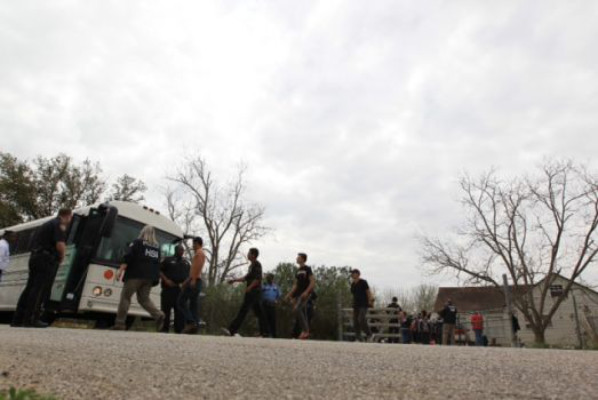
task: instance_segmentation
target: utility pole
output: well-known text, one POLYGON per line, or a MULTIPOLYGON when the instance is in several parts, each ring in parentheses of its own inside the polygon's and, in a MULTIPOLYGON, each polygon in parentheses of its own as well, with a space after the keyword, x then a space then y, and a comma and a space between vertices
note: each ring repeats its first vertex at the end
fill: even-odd
POLYGON ((513 311, 512 300, 511 296, 512 294, 508 285, 507 276, 506 274, 503 274, 503 286, 505 298, 507 309, 508 321, 508 325, 510 329, 509 336, 511 340, 511 347, 517 347, 517 343, 516 338, 513 327, 513 311))

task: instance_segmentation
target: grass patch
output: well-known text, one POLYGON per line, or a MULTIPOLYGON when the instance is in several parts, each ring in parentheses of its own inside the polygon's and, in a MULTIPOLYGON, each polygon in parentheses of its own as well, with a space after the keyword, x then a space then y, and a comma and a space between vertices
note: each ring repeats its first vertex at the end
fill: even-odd
POLYGON ((0 400, 56 400, 58 399, 52 396, 41 395, 33 390, 29 389, 17 389, 12 387, 7 391, 0 391, 0 400))

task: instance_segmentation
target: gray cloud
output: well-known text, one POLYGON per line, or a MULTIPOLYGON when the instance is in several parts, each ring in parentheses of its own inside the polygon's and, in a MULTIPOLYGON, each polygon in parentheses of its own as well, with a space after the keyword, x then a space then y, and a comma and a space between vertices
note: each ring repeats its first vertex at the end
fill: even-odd
POLYGON ((251 198, 268 206, 268 223, 277 231, 259 244, 269 267, 282 260, 292 260, 296 251, 307 250, 315 263, 359 265, 377 286, 407 286, 430 278, 420 272, 414 235, 420 231, 444 233, 460 221, 456 179, 464 170, 476 173, 495 165, 512 174, 528 170, 547 154, 591 161, 597 147, 595 111, 598 105, 597 57, 594 46, 598 8, 593 2, 502 2, 494 4, 469 1, 418 3, 395 1, 357 2, 201 3, 186 2, 66 3, 59 5, 34 1, 0 5, 0 112, 2 149, 23 157, 64 151, 76 157, 98 159, 112 176, 126 172, 142 178, 153 188, 149 201, 162 204, 159 188, 165 185, 164 177, 184 155, 200 150, 222 178, 243 158, 251 166, 251 198))

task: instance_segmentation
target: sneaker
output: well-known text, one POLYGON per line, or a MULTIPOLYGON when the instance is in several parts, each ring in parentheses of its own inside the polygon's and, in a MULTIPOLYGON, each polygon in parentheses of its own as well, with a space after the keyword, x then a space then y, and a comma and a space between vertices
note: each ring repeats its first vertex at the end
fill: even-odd
POLYGON ((198 333, 198 328, 196 324, 192 323, 190 324, 186 324, 186 325, 182 332, 184 334, 194 334, 198 333))
POLYGON ((242 335, 238 334, 240 333, 235 333, 233 336, 233 337, 242 338, 242 335))
POLYGON ((39 320, 35 321, 34 321, 28 324, 24 324, 23 326, 29 328, 47 328, 49 325, 46 323, 39 320))
POLYGON ((156 319, 156 329, 158 332, 162 330, 164 330, 163 329, 165 322, 165 316, 166 315, 162 314, 156 319))
POLYGON ((13 327, 22 327, 24 326, 22 321, 14 321, 12 322, 11 322, 10 326, 13 327))
POLYGON ((233 335, 230 331, 229 329, 222 327, 221 330, 226 336, 233 336, 233 335))

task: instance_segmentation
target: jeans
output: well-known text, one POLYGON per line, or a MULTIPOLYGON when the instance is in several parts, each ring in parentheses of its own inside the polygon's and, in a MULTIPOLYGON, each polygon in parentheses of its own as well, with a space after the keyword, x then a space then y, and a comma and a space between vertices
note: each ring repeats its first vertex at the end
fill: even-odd
POLYGON ((32 253, 29 262, 29 273, 26 285, 18 300, 17 307, 13 320, 14 323, 21 324, 29 324, 39 319, 40 313, 41 305, 45 304, 49 295, 58 266, 56 259, 52 255, 45 253, 32 253))
POLYGON ((484 345, 483 340, 483 330, 479 329, 474 329, 475 337, 475 342, 476 346, 482 346, 484 345))
POLYGON ((401 342, 402 344, 406 344, 410 343, 410 332, 409 328, 406 328, 402 327, 401 329, 400 327, 401 335, 401 342))
POLYGON ((303 301, 300 296, 295 299, 295 304, 294 311, 296 319, 303 333, 304 332, 309 332, 309 324, 307 312, 307 304, 309 301, 309 299, 303 301))
POLYGON ((265 323, 261 306, 261 290, 253 290, 250 292, 245 294, 243 302, 237 315, 230 325, 229 328, 229 332, 233 335, 237 333, 245 318, 250 309, 252 309, 258 320, 260 335, 263 336, 267 336, 267 330, 265 326, 265 323))
POLYGON ((118 307, 115 325, 118 326, 126 326, 125 324, 127 315, 133 294, 136 294, 138 302, 156 321, 164 315, 153 303, 150 298, 150 294, 153 282, 152 280, 140 279, 129 279, 124 282, 118 307))
POLYGON ((367 322, 367 317, 366 319, 368 308, 366 307, 359 308, 354 308, 353 313, 353 320, 354 324, 355 336, 356 340, 361 340, 361 331, 364 331, 367 337, 372 335, 371 331, 367 322))
MULTIPOLYGON (((314 301, 310 299, 307 302, 306 308, 306 312, 308 324, 309 325, 311 326, 311 320, 313 319, 314 313, 314 301)), ((300 324, 298 319, 295 319, 295 323, 293 328, 292 335, 293 338, 298 338, 302 332, 302 328, 300 324)))
POLYGON ((200 293, 202 285, 201 280, 198 280, 194 289, 189 285, 184 288, 178 298, 177 303, 177 307, 182 313, 187 324, 192 324, 199 325, 198 308, 198 297, 200 293))
POLYGON ((184 319, 183 314, 177 306, 178 299, 181 292, 181 288, 177 286, 175 287, 166 287, 161 290, 161 309, 165 316, 165 321, 162 332, 169 333, 171 317, 171 312, 174 308, 174 331, 177 333, 181 333, 184 327, 184 319))
POLYGON ((455 324, 444 323, 443 325, 442 338, 442 344, 445 345, 454 345, 454 336, 455 324))
POLYGON ((265 320, 267 324, 270 337, 276 338, 276 304, 272 302, 266 301, 262 301, 262 308, 264 315, 265 320))

